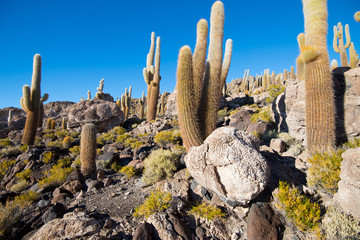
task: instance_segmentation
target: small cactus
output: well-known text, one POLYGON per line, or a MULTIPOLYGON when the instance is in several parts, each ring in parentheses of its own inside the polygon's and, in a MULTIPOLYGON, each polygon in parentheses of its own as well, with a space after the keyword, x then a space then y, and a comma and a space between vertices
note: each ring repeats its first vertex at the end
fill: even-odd
POLYGON ((67 119, 68 118, 64 117, 62 119, 62 129, 65 130, 67 129, 67 119))
POLYGON ((351 41, 349 30, 349 26, 347 23, 345 26, 345 35, 344 37, 343 27, 341 23, 339 22, 337 26, 334 26, 334 33, 333 44, 333 48, 335 52, 340 53, 341 66, 344 67, 349 67, 349 65, 347 57, 346 49, 350 47, 351 41), (344 45, 344 39, 346 35, 346 42, 344 45))
POLYGON ((56 127, 56 121, 52 119, 51 120, 51 130, 54 130, 56 127))
POLYGON ((99 87, 97 89, 98 92, 96 92, 95 97, 99 99, 102 99, 104 95, 103 89, 104 85, 104 79, 101 79, 99 83, 99 87))
POLYGON ((47 119, 46 130, 51 130, 52 119, 50 118, 47 119))
POLYGON ((338 63, 336 59, 333 59, 331 62, 331 68, 332 70, 338 67, 338 63))
POLYGON ((349 49, 350 61, 350 67, 352 68, 356 68, 359 60, 359 56, 356 51, 354 45, 353 41, 350 45, 349 49))
POLYGON ((40 107, 38 121, 38 127, 42 127, 43 119, 44 107, 43 102, 47 101, 47 100, 49 96, 47 93, 40 99, 40 107))
POLYGON ((88 97, 87 100, 91 100, 91 93, 89 89, 87 92, 88 97))
POLYGON ((126 87, 125 92, 125 94, 122 94, 120 102, 122 111, 123 111, 125 116, 125 121, 128 117, 130 108, 131 100, 131 96, 132 88, 130 85, 129 89, 129 93, 126 87))
POLYGON ((146 100, 144 92, 142 92, 142 96, 139 100, 140 108, 140 119, 143 119, 144 117, 144 111, 146 100))
POLYGON ((66 136, 66 138, 65 136, 62 142, 63 146, 63 148, 69 149, 70 147, 72 142, 72 138, 70 136, 66 136))
MULTIPOLYGON (((297 73, 297 80, 300 81, 304 80, 305 76, 305 64, 302 53, 297 57, 296 61, 297 73)), ((300 33, 297 37, 298 44, 299 46, 300 52, 304 52, 305 50, 305 35, 304 33, 300 33)))
POLYGON ((84 176, 96 176, 96 128, 94 124, 89 123, 84 125, 81 132, 80 149, 80 153, 81 171, 84 176))
POLYGON ((7 120, 9 125, 11 123, 13 116, 13 109, 10 109, 8 113, 8 119, 7 120))

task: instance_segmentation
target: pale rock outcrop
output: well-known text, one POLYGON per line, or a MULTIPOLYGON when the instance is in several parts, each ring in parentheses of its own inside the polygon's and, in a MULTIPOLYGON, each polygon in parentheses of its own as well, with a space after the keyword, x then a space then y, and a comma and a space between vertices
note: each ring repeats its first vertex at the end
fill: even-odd
POLYGON ((100 231, 101 225, 94 219, 89 217, 83 212, 74 213, 73 211, 69 213, 65 214, 63 218, 57 218, 49 222, 41 227, 29 240, 47 239, 49 240, 53 239, 55 240, 75 239, 88 236, 91 236, 100 231))
POLYGON ((231 205, 246 204, 253 199, 263 191, 269 181, 270 171, 267 161, 258 151, 259 148, 255 137, 249 134, 231 127, 223 127, 215 130, 204 142, 201 146, 191 148, 185 157, 185 161, 187 168, 196 181, 201 185, 217 193, 222 200, 231 205))
POLYGON ((344 211, 350 214, 359 219, 360 219, 360 200, 359 202, 360 196, 360 147, 355 149, 350 149, 343 153, 342 156, 343 160, 341 164, 341 168, 340 177, 341 179, 338 184, 338 191, 334 197, 335 201, 342 207, 344 211))

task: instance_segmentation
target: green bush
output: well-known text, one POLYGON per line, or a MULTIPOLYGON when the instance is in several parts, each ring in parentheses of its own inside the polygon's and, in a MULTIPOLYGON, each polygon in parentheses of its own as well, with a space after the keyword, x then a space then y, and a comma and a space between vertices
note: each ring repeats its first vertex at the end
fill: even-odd
POLYGON ((207 220, 212 220, 216 218, 222 218, 226 215, 221 211, 221 209, 215 206, 209 205, 203 202, 204 203, 200 203, 192 207, 192 209, 188 212, 191 214, 207 220))
POLYGON ((111 169, 116 172, 119 172, 121 170, 122 166, 117 162, 113 162, 111 166, 111 169))
POLYGON ((47 146, 50 147, 57 147, 62 148, 63 146, 62 141, 60 140, 57 140, 49 142, 47 146))
POLYGON ((67 130, 57 130, 59 131, 55 131, 54 135, 55 133, 55 135, 58 139, 59 140, 63 140, 67 135, 68 137, 69 133, 67 130))
POLYGON ((333 207, 329 207, 326 212, 327 220, 328 221, 323 221, 323 227, 325 231, 327 239, 360 239, 360 221, 353 218, 352 216, 348 215, 333 207))
POLYGON ((166 192, 162 192, 162 191, 158 189, 151 192, 148 198, 146 198, 145 203, 135 208, 135 211, 133 215, 136 217, 140 217, 143 216, 147 218, 151 215, 157 212, 166 210, 169 206, 172 199, 172 197, 170 193, 166 192))
POLYGON ((120 143, 124 143, 126 139, 131 138, 131 134, 127 133, 123 133, 125 134, 122 134, 118 136, 117 135, 116 142, 120 143))
POLYGON ((125 139, 124 144, 125 147, 129 147, 133 149, 139 149, 143 144, 143 142, 136 138, 135 138, 130 137, 125 139))
POLYGON ((13 146, 13 143, 8 139, 10 138, 6 138, 4 139, 0 139, 0 148, 8 147, 13 146))
POLYGON ((45 173, 45 177, 39 181, 39 187, 41 188, 50 185, 60 185, 65 182, 67 177, 74 169, 70 167, 71 163, 71 159, 69 158, 61 158, 63 159, 59 159, 57 164, 53 166, 50 170, 45 173))
POLYGON ((76 146, 75 146, 69 149, 69 150, 74 156, 78 156, 80 153, 80 146, 78 145, 76 146))
POLYGON ((342 159, 341 155, 343 152, 343 150, 337 150, 330 153, 326 152, 313 155, 308 161, 311 165, 308 170, 307 175, 310 186, 316 189, 320 189, 326 192, 331 193, 336 193, 338 188, 337 185, 340 179, 340 170, 342 159))
POLYGON ((254 122, 262 121, 266 123, 270 123, 272 124, 273 122, 270 109, 269 107, 264 107, 260 109, 259 110, 259 111, 253 114, 250 118, 251 122, 256 123, 254 122))
POLYGON ((1 162, 0 163, 0 181, 1 181, 5 174, 8 170, 11 167, 15 164, 16 160, 14 159, 12 160, 4 160, 1 162))
POLYGON ((15 184, 11 186, 10 190, 14 192, 19 193, 28 187, 29 187, 29 183, 25 180, 22 180, 20 181, 15 184))
POLYGON ((159 149, 152 152, 149 157, 144 160, 145 172, 144 170, 143 180, 148 184, 152 184, 165 178, 172 177, 177 168, 177 166, 179 159, 179 155, 178 155, 168 150, 159 149))
POLYGON ((285 86, 281 84, 276 84, 278 85, 271 85, 268 89, 269 94, 270 96, 266 98, 265 102, 268 103, 272 103, 277 96, 281 94, 285 90, 285 86))
POLYGON ((279 191, 275 195, 278 199, 280 203, 277 203, 276 206, 280 209, 285 210, 286 216, 292 220, 296 226, 300 231, 308 231, 320 236, 320 229, 319 225, 321 212, 320 207, 317 203, 312 203, 309 198, 305 196, 300 194, 296 188, 291 187, 285 182, 279 181, 279 191))
POLYGON ((131 166, 125 166, 121 168, 120 171, 122 173, 126 175, 128 177, 126 178, 130 178, 132 177, 136 174, 135 169, 135 167, 131 166))
POLYGON ((23 180, 28 181, 30 177, 31 172, 32 173, 31 169, 28 169, 24 170, 22 172, 16 173, 16 177, 20 180, 23 180))
POLYGON ((8 239, 8 235, 12 226, 17 223, 20 218, 22 214, 22 210, 29 206, 32 203, 39 198, 39 194, 33 191, 28 192, 15 197, 13 201, 9 201, 4 205, 0 203, 0 239, 8 239))
POLYGON ((19 147, 15 147, 9 146, 11 147, 6 147, 1 149, 0 152, 0 157, 4 156, 11 157, 15 157, 20 154, 22 153, 22 152, 19 147))
POLYGON ((46 164, 48 164, 54 161, 55 159, 55 153, 50 151, 46 152, 44 152, 42 157, 42 161, 46 164))
POLYGON ((167 146, 165 145, 169 143, 175 145, 180 143, 181 141, 181 135, 179 130, 174 130, 172 131, 161 131, 157 133, 154 137, 154 141, 158 144, 162 146, 167 146))

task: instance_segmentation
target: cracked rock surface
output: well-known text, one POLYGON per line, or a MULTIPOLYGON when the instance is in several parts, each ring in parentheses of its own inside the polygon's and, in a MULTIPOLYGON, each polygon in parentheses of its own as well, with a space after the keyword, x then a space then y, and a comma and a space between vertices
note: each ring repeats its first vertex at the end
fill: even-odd
POLYGON ((258 150, 258 145, 256 140, 252 135, 231 127, 223 127, 215 130, 204 142, 201 146, 191 148, 185 158, 185 162, 188 170, 197 182, 204 187, 212 190, 218 194, 225 202, 237 205, 238 204, 242 205, 247 204, 264 190, 269 180, 270 174, 270 170, 267 162, 258 150))

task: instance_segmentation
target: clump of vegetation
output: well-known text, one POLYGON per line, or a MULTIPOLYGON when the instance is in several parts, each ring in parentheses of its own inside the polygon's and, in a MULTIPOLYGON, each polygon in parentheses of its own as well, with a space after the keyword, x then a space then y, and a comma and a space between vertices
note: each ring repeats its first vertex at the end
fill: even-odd
POLYGON ((27 181, 23 180, 20 181, 15 184, 11 186, 10 190, 14 192, 19 193, 25 189, 29 186, 29 183, 27 181))
POLYGON ((287 152, 291 153, 294 156, 298 156, 300 153, 304 151, 304 148, 300 141, 298 141, 289 134, 289 133, 282 132, 278 134, 278 137, 281 139, 289 146, 287 152))
POLYGON ((256 123, 254 122, 262 121, 266 123, 270 123, 272 124, 273 122, 270 109, 269 107, 264 107, 260 109, 259 108, 258 112, 254 113, 250 118, 251 122, 256 123))
POLYGON ((355 138, 350 141, 344 144, 343 147, 348 148, 355 148, 360 147, 360 138, 355 138))
POLYGON ((124 174, 125 174, 127 178, 131 178, 132 177, 136 174, 135 169, 135 167, 131 166, 126 166, 122 167, 119 171, 124 174))
POLYGON ((0 152, 0 157, 4 156, 11 157, 15 157, 20 154, 22 153, 22 152, 19 147, 15 147, 9 146, 11 147, 6 147, 1 149, 0 152))
POLYGON ((118 136, 117 135, 116 142, 120 143, 124 143, 126 139, 131 138, 131 134, 127 133, 123 133, 125 134, 122 134, 118 136))
POLYGON ((28 181, 30 177, 31 172, 32 173, 31 169, 28 169, 24 170, 22 172, 16 173, 16 177, 20 180, 23 180, 28 181))
POLYGON ((120 171, 122 167, 119 163, 115 161, 115 162, 112 163, 111 168, 114 172, 119 172, 120 171))
POLYGON ((78 156, 80 153, 80 147, 81 146, 77 145, 69 149, 69 150, 74 156, 78 156))
POLYGON ((126 131, 124 128, 120 127, 116 127, 110 130, 106 133, 104 133, 97 138, 97 144, 102 145, 109 144, 113 143, 117 141, 117 137, 120 135, 124 134, 126 131))
POLYGON ((63 158, 58 160, 58 163, 53 166, 50 170, 45 173, 45 177, 39 181, 39 187, 41 188, 50 185, 60 185, 65 182, 67 177, 74 169, 70 167, 71 163, 71 159, 69 158, 63 158))
POLYGON ((6 138, 4 139, 0 139, 0 148, 9 147, 13 145, 13 143, 8 139, 10 138, 6 138))
POLYGON ((217 117, 217 121, 220 122, 224 121, 226 119, 224 118, 230 115, 230 114, 227 110, 227 108, 226 108, 219 110, 217 114, 218 115, 217 117))
POLYGON ((46 164, 48 164, 54 161, 55 159, 55 153, 51 151, 47 151, 49 152, 44 152, 42 157, 42 161, 46 164))
POLYGON ((328 240, 329 239, 360 239, 360 221, 353 218, 352 216, 348 215, 333 207, 329 207, 327 210, 326 214, 327 218, 327 221, 323 221, 323 227, 325 231, 328 240))
POLYGON ((3 239, 7 239, 7 235, 8 235, 11 228, 18 220, 22 214, 22 210, 27 207, 36 200, 38 199, 39 195, 39 194, 33 191, 28 192, 15 197, 13 201, 9 201, 4 205, 0 203, 0 238, 3 239))
POLYGON ((58 140, 63 140, 67 135, 68 137, 69 133, 67 130, 57 130, 59 131, 55 131, 55 133, 54 133, 58 140))
POLYGON ((1 181, 8 169, 15 164, 16 160, 14 159, 12 160, 3 160, 0 164, 0 181, 1 181))
POLYGON ((62 141, 60 140, 54 140, 56 141, 52 141, 47 144, 48 147, 59 147, 59 148, 63 147, 62 141))
POLYGON ((151 215, 157 212, 166 210, 169 206, 172 199, 171 193, 167 192, 162 192, 162 191, 158 189, 153 191, 152 191, 143 204, 135 208, 135 211, 133 215, 136 217, 140 217, 142 216, 146 218, 147 218, 151 215))
POLYGON ((320 229, 319 225, 321 212, 320 207, 317 203, 312 203, 309 198, 299 193, 298 189, 291 187, 285 182, 279 181, 279 191, 275 195, 278 199, 280 203, 275 205, 279 208, 285 211, 286 216, 292 220, 296 226, 300 231, 308 231, 320 235, 320 229))
POLYGON ((277 96, 281 94, 285 90, 285 86, 281 84, 273 84, 275 85, 271 85, 268 89, 268 92, 270 96, 266 98, 265 102, 268 103, 272 103, 277 96))
POLYGON ((157 133, 154 137, 154 141, 158 144, 162 146, 166 146, 168 143, 176 145, 180 143, 181 141, 181 135, 179 130, 175 130, 171 131, 161 131, 157 133))
POLYGON ((176 154, 169 150, 158 149, 152 152, 149 157, 144 160, 145 172, 144 170, 143 180, 148 184, 152 184, 165 178, 172 177, 177 168, 178 160, 179 162, 179 155, 176 154))
POLYGON ((192 209, 188 212, 193 215, 207 220, 211 220, 219 218, 223 218, 225 215, 221 210, 221 209, 215 206, 210 205, 203 202, 204 203, 200 203, 192 207, 192 209))
POLYGON ((143 142, 136 138, 135 138, 129 137, 131 138, 126 138, 124 142, 124 146, 127 147, 129 147, 133 149, 139 149, 143 144, 143 142))
POLYGON ((344 151, 339 149, 330 153, 326 152, 313 155, 308 161, 311 165, 308 171, 308 181, 311 187, 318 189, 324 190, 324 191, 332 194, 336 192, 338 188, 337 184, 340 180, 340 171, 342 159, 341 155, 344 151))

